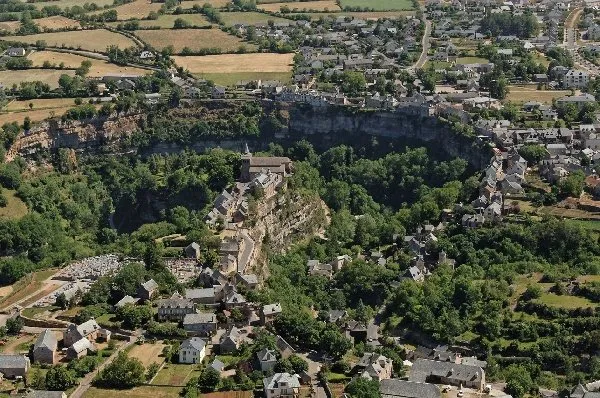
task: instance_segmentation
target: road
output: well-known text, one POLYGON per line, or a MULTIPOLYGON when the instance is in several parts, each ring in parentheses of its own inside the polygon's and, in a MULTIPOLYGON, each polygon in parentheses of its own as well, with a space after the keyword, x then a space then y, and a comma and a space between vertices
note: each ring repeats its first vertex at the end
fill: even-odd
POLYGON ((574 8, 571 12, 567 18, 565 22, 563 44, 567 49, 571 50, 577 48, 577 44, 578 34, 577 28, 581 15, 583 11, 583 8, 574 8))
POLYGON ((254 251, 255 243, 253 239, 249 237, 245 231, 241 231, 241 236, 245 243, 244 248, 238 264, 238 272, 244 274, 247 267, 250 264, 252 257, 254 251))
POLYGON ((96 375, 115 359, 118 353, 122 351, 136 342, 139 337, 136 331, 136 335, 131 337, 129 341, 121 346, 115 350, 111 356, 106 359, 96 370, 87 374, 84 378, 80 380, 79 385, 75 391, 68 397, 73 398, 81 398, 90 387, 93 380, 96 375))
POLYGON ((428 58, 428 53, 430 46, 430 38, 432 27, 432 21, 425 19, 425 31, 422 40, 422 51, 420 57, 416 63, 411 69, 415 70, 419 69, 423 67, 428 58))

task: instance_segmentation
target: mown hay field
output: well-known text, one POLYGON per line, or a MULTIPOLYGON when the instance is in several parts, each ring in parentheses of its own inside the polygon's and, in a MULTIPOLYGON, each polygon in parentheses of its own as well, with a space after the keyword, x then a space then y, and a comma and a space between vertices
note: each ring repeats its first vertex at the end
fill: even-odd
POLYGON ((81 64, 82 61, 89 60, 92 64, 90 71, 88 74, 89 77, 100 77, 110 73, 123 73, 138 74, 142 75, 151 72, 144 69, 126 66, 121 66, 104 61, 74 54, 49 51, 36 51, 31 53, 28 57, 33 63, 33 66, 40 67, 47 61, 57 66, 64 62, 64 68, 78 68, 81 64))
POLYGON ((279 12, 282 7, 286 7, 293 11, 296 10, 300 12, 305 10, 310 11, 332 11, 341 10, 337 3, 333 0, 323 0, 319 1, 295 2, 267 3, 269 4, 259 4, 257 7, 266 11, 275 12, 279 12))
POLYGON ((249 51, 253 51, 257 49, 254 44, 245 42, 238 38, 228 34, 216 28, 211 29, 192 29, 170 30, 141 30, 135 31, 136 36, 149 44, 153 47, 159 50, 172 45, 175 52, 179 53, 186 47, 194 51, 209 48, 218 48, 223 52, 228 52, 237 51, 242 45, 249 51))
POLYGON ((397 10, 414 10, 414 6, 412 0, 341 0, 341 4, 342 8, 349 7, 356 7, 367 8, 372 9, 376 11, 397 10))
POLYGON ((57 15, 58 16, 54 16, 43 18, 33 20, 40 28, 47 29, 61 29, 70 28, 68 29, 77 28, 81 28, 80 22, 75 20, 61 16, 57 15))
MULTIPOLYGON (((381 18, 398 18, 408 16, 413 16, 417 13, 414 11, 384 11, 362 12, 345 12, 341 12, 331 13, 310 13, 306 14, 314 20, 318 19, 322 17, 352 17, 361 19, 372 20, 377 20, 381 18)), ((303 13, 293 13, 289 15, 292 16, 297 15, 303 13)))
POLYGON ((176 64, 183 67, 193 73, 227 73, 250 72, 290 72, 292 68, 293 58, 293 54, 254 53, 252 54, 231 54, 200 56, 177 56, 173 57, 176 64))
POLYGON ((274 23, 285 22, 293 22, 291 20, 261 13, 257 12, 221 12, 220 15, 225 25, 232 26, 237 24, 252 25, 266 25, 269 21, 273 21, 274 23))
POLYGON ((230 3, 232 2, 229 0, 185 0, 181 2, 180 6, 184 9, 189 9, 194 7, 194 5, 197 5, 201 7, 205 4, 207 3, 211 5, 216 8, 220 8, 224 7, 230 3))
POLYGON ((22 36, 12 36, 0 37, 0 40, 24 42, 22 43, 33 44, 40 40, 45 41, 48 47, 59 47, 72 48, 98 52, 105 52, 109 45, 116 45, 122 49, 135 46, 135 42, 127 37, 120 34, 111 32, 105 29, 97 29, 95 30, 87 30, 64 32, 58 32, 46 33, 22 36))
POLYGON ((94 3, 101 8, 107 5, 112 5, 114 0, 92 0, 88 1, 78 0, 50 0, 48 1, 37 1, 31 4, 35 6, 36 8, 41 9, 46 6, 57 6, 64 9, 65 7, 82 6, 87 2, 90 3, 94 3))
MULTIPOLYGON (((121 20, 138 19, 145 18, 152 12, 158 12, 163 4, 159 2, 152 3, 148 0, 137 0, 130 3, 125 4, 112 8, 117 11, 117 19, 121 20)), ((106 10, 95 11, 89 14, 93 15, 94 14, 102 13, 106 10)))
POLYGON ((35 70, 14 70, 0 71, 0 83, 5 87, 10 87, 14 84, 18 85, 22 82, 39 81, 46 83, 53 88, 58 88, 58 79, 63 73, 72 76, 76 74, 71 70, 43 70, 37 69, 35 70))

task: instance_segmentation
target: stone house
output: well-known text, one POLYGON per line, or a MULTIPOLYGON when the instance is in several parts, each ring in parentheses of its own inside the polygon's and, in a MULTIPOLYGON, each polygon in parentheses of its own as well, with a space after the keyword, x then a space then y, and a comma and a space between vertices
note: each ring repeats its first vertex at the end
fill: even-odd
POLYGON ((380 392, 382 397, 389 398, 441 398, 441 391, 436 385, 427 383, 419 383, 398 379, 389 379, 385 380, 382 380, 380 384, 380 392))
POLYGON ((198 259, 200 256, 200 247, 198 243, 194 242, 193 242, 187 246, 183 249, 184 252, 184 256, 187 258, 198 259))
POLYGON ((56 391, 36 390, 30 390, 25 397, 26 398, 67 398, 67 396, 65 392, 61 391, 56 391))
POLYGON ((393 361, 385 356, 375 353, 365 353, 357 365, 355 369, 360 376, 367 379, 380 381, 392 378, 393 366, 393 361))
POLYGON ((273 370, 277 361, 277 354, 275 351, 265 348, 256 353, 256 357, 261 371, 266 372, 273 370))
POLYGON ((249 290, 253 290, 257 288, 258 286, 258 277, 254 274, 245 274, 237 273, 235 277, 236 283, 237 284, 244 287, 245 289, 249 290))
POLYGON ((94 345, 91 341, 86 338, 81 338, 81 339, 72 344, 67 350, 67 358, 71 360, 80 358, 86 356, 90 351, 92 352, 96 350, 94 345))
POLYGON ((236 351, 246 339, 245 336, 245 331, 234 326, 221 337, 219 345, 220 349, 220 353, 224 354, 236 351))
POLYGON ((196 304, 187 299, 181 298, 172 298, 168 299, 163 299, 158 301, 158 306, 157 315, 159 321, 176 321, 181 322, 187 314, 192 314, 196 312, 196 304))
POLYGON ((5 354, 0 354, 0 373, 6 378, 12 379, 16 377, 25 377, 27 372, 30 367, 30 359, 23 355, 5 354))
POLYGON ((140 299, 144 301, 149 300, 157 293, 159 287, 157 283, 152 279, 151 279, 146 282, 139 285, 137 289, 137 295, 140 299))
POLYGON ((478 390, 483 390, 485 383, 485 372, 480 366, 466 365, 449 362, 436 361, 424 359, 419 359, 414 362, 409 374, 409 381, 423 383, 446 384, 471 388, 478 390))
POLYGON ((186 314, 183 320, 183 327, 186 332, 192 333, 205 336, 211 335, 215 333, 217 329, 217 324, 216 315, 212 313, 189 313, 191 314, 186 314))
POLYGON ((69 347, 78 341, 84 338, 92 342, 96 341, 100 337, 98 332, 102 329, 93 318, 79 325, 70 324, 67 328, 63 333, 63 343, 65 347, 69 347))
POLYGON ((39 335, 34 344, 32 354, 34 363, 47 364, 53 364, 56 362, 57 348, 57 340, 54 334, 50 329, 46 329, 39 335))
POLYGON ((206 354, 206 345, 205 341, 197 337, 192 337, 182 342, 179 349, 179 363, 194 364, 201 363, 204 358, 206 354))
POLYGON ((264 325, 271 323, 275 318, 278 315, 282 312, 281 304, 279 303, 264 305, 261 309, 260 313, 261 323, 264 325))

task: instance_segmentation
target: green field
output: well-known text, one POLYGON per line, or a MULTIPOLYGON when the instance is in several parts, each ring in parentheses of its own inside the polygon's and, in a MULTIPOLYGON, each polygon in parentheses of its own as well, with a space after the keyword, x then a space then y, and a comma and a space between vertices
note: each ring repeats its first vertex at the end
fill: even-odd
POLYGON ((341 6, 343 10, 346 7, 356 7, 372 9, 376 11, 397 10, 414 10, 414 3, 410 0, 341 0, 341 6))
POLYGON ((271 80, 277 80, 283 83, 289 83, 291 80, 291 74, 286 72, 237 72, 235 73, 207 73, 195 74, 195 76, 204 79, 213 81, 215 84, 225 86, 234 86, 238 81, 247 80, 255 80, 260 79, 264 81, 271 80))
POLYGON ((7 205, 4 207, 0 207, 0 219, 4 218, 11 219, 21 218, 23 216, 27 213, 27 206, 21 199, 16 196, 16 191, 7 189, 3 189, 2 194, 7 200, 7 205))
POLYGON ((488 59, 477 57, 459 57, 461 58, 457 58, 456 64, 467 64, 484 63, 488 63, 489 61, 488 59))
MULTIPOLYGON (((201 27, 211 25, 202 14, 187 14, 175 15, 169 14, 167 15, 161 15, 158 19, 154 20, 139 20, 138 23, 141 28, 145 28, 158 27, 162 29, 172 29, 174 25, 175 20, 182 19, 189 23, 193 27, 201 27)), ((109 26, 116 27, 121 24, 123 24, 123 21, 114 22, 108 23, 109 26)))
POLYGON ((269 20, 275 23, 284 22, 292 22, 291 20, 283 18, 273 16, 262 13, 256 12, 221 12, 220 15, 225 25, 232 26, 238 24, 252 25, 259 24, 267 24, 269 20))
POLYGON ((552 293, 543 293, 540 298, 535 300, 546 305, 561 308, 570 309, 585 308, 596 307, 596 304, 585 298, 576 296, 570 296, 564 295, 560 296, 552 293))
POLYGON ((164 385, 181 386, 185 384, 188 378, 193 371, 198 369, 199 365, 183 364, 165 364, 163 368, 159 371, 153 380, 152 384, 160 385, 164 385))
POLYGON ((313 20, 317 20, 320 18, 333 17, 331 18, 344 17, 351 17, 369 20, 377 20, 381 18, 396 18, 409 16, 413 16, 417 13, 414 11, 405 10, 403 11, 385 11, 363 12, 344 12, 318 13, 290 13, 289 15, 290 17, 300 15, 304 15, 309 17, 313 20))

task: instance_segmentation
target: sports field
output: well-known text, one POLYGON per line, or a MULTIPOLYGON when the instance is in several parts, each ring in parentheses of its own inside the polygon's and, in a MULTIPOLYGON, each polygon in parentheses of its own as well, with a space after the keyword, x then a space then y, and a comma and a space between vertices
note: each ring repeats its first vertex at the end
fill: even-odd
POLYGON ((414 10, 413 2, 410 0, 341 0, 341 4, 342 8, 349 7, 354 7, 367 8, 372 9, 376 11, 397 10, 414 10))
POLYGON ((173 57, 176 64, 183 67, 193 73, 227 73, 250 72, 290 72, 292 68, 293 58, 293 54, 253 53, 255 54, 231 54, 200 56, 177 56, 173 57))
POLYGON ((240 46, 244 46, 249 51, 257 50, 254 44, 245 42, 234 36, 226 33, 216 28, 211 29, 192 29, 170 30, 143 30, 135 31, 135 34, 142 40, 159 50, 172 45, 174 50, 177 53, 181 52, 185 47, 196 51, 205 48, 219 48, 223 52, 237 51, 240 46))
POLYGON ((49 51, 35 51, 27 57, 33 62, 33 66, 42 66, 46 60, 47 61, 56 66, 63 63, 65 68, 78 68, 81 64, 82 61, 89 60, 92 64, 88 77, 100 77, 109 73, 123 73, 140 74, 140 75, 149 73, 150 71, 143 69, 132 67, 115 65, 105 61, 86 57, 74 54, 49 51))
POLYGON ((293 11, 296 10, 300 12, 304 10, 311 11, 311 10, 318 11, 332 11, 341 10, 337 3, 333 0, 323 0, 321 1, 293 2, 270 3, 266 4, 259 4, 258 8, 268 11, 273 12, 279 12, 282 7, 286 7, 293 11))
MULTIPOLYGON (((186 14, 176 15, 166 14, 160 16, 155 20, 141 20, 138 22, 140 27, 145 28, 154 27, 158 27, 162 29, 173 29, 175 20, 182 19, 187 22, 191 25, 197 27, 211 25, 202 14, 186 14)), ((124 22, 112 22, 107 25, 115 27, 124 22)))
POLYGON ((66 32, 58 32, 46 33, 23 36, 14 36, 0 37, 0 40, 18 41, 30 44, 35 44, 38 40, 42 40, 46 42, 47 46, 56 47, 65 47, 100 52, 105 52, 109 45, 116 45, 123 49, 135 46, 135 42, 127 37, 117 33, 114 33, 104 29, 98 29, 96 30, 86 30, 66 32))
POLYGON ((294 22, 287 19, 273 16, 257 12, 221 12, 220 15, 225 25, 232 26, 237 24, 252 25, 258 25, 256 24, 266 25, 270 20, 276 23, 283 22, 294 22))

